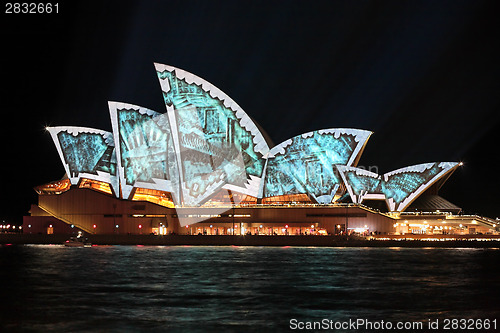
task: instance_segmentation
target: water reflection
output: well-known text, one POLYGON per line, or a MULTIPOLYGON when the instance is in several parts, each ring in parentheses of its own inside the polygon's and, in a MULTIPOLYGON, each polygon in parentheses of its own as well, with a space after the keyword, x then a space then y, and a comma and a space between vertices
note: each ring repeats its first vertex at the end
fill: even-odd
POLYGON ((70 248, 55 246, 0 247, 0 281, 2 288, 1 322, 6 329, 23 330, 89 331, 93 330, 140 331, 190 330, 209 331, 236 331, 287 330, 290 318, 305 320, 364 318, 376 320, 420 320, 448 317, 495 318, 500 314, 498 303, 500 296, 500 251, 488 249, 339 248, 224 247, 114 246, 110 247, 70 248))

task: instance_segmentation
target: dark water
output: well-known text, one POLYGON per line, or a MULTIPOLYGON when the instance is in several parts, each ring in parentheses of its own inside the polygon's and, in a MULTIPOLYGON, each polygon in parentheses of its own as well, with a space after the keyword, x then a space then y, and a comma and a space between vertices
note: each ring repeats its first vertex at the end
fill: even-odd
POLYGON ((307 321, 327 319, 337 321, 361 318, 389 321, 427 321, 434 318, 500 318, 500 250, 492 249, 331 248, 214 247, 151 247, 123 246, 80 248, 66 248, 58 246, 9 246, 0 248, 0 325, 3 330, 77 332, 83 331, 128 332, 156 331, 203 332, 288 331, 290 318, 307 321))

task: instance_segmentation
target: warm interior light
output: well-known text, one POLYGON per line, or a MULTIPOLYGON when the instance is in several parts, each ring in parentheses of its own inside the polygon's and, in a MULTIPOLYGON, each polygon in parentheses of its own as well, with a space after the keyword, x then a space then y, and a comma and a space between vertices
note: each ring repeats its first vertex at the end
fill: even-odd
POLYGON ((112 192, 111 187, 109 183, 101 182, 102 181, 93 180, 85 178, 82 178, 79 185, 80 188, 87 188, 108 194, 112 195, 112 192))
POLYGON ((137 188, 132 199, 132 200, 137 201, 146 201, 150 202, 166 207, 170 208, 174 208, 174 204, 170 193, 168 192, 157 190, 147 189, 141 188, 137 188))
POLYGON ((70 189, 71 185, 71 184, 69 179, 65 179, 63 180, 57 181, 42 185, 38 186, 34 188, 36 192, 40 195, 45 195, 60 194, 70 189))

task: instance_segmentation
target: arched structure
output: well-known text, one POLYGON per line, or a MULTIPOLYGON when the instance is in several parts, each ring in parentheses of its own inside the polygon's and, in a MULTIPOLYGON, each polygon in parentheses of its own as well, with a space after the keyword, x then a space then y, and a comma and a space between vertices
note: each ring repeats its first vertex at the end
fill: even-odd
POLYGON ((109 102, 109 107, 114 139, 116 143, 117 163, 121 189, 121 198, 130 199, 134 188, 141 188, 171 192, 178 197, 178 168, 177 155, 174 148, 170 124, 166 115, 135 105, 113 102, 109 102))
POLYGON ((111 187, 116 195, 118 192, 118 178, 116 174, 116 160, 115 147, 112 133, 96 129, 81 127, 64 126, 60 127, 48 127, 46 128, 50 133, 58 152, 64 167, 66 174, 72 185, 77 185, 83 178, 108 183, 111 187))
POLYGON ((341 176, 354 203, 361 203, 366 199, 380 199, 385 200, 390 211, 402 212, 420 195, 441 179, 451 174, 459 165, 459 163, 453 162, 436 162, 414 165, 403 168, 381 175, 358 168, 345 166, 338 166, 341 176))
MULTIPOLYGON (((41 220, 49 216, 92 233, 179 233, 240 234, 251 233, 278 234, 327 233, 334 234, 354 232, 408 232, 419 218, 405 211, 420 196, 426 199, 411 207, 431 207, 436 201, 439 207, 452 207, 453 211, 447 210, 443 214, 453 214, 461 209, 439 199, 437 191, 460 164, 452 162, 440 162, 420 164, 400 169, 381 175, 356 167, 372 132, 358 129, 334 128, 313 131, 295 136, 270 149, 261 131, 239 105, 212 84, 186 71, 170 66, 156 63, 155 67, 166 107, 163 113, 128 103, 109 102, 112 133, 85 127, 48 127, 68 177, 35 188, 40 197, 33 216, 41 220), (388 211, 397 214, 386 214, 373 199, 386 201, 388 211), (347 190, 353 204, 343 201, 347 190), (404 223, 393 222, 405 214, 404 223)), ((451 215, 436 217, 440 209, 435 208, 430 216, 437 222, 433 230, 444 231, 440 225, 442 218, 459 220, 451 215)), ((426 219, 416 232, 428 232, 426 219)), ((475 230, 476 222, 470 221, 471 229, 475 230)), ((461 225, 458 221, 457 231, 463 232, 461 225)))
POLYGON ((249 116, 230 98, 220 90, 208 82, 192 74, 174 67, 155 63, 156 70, 162 90, 169 120, 172 127, 173 140, 178 156, 182 201, 184 205, 200 205, 221 188, 257 197, 265 162, 263 157, 269 150, 265 139, 249 116))
POLYGON ((328 129, 309 132, 294 137, 272 148, 266 156, 266 168, 264 180, 262 184, 261 194, 263 198, 278 196, 301 194, 307 194, 316 203, 331 203, 342 182, 336 171, 336 165, 344 165, 351 166, 357 162, 372 132, 364 130, 338 128, 340 129, 328 129))

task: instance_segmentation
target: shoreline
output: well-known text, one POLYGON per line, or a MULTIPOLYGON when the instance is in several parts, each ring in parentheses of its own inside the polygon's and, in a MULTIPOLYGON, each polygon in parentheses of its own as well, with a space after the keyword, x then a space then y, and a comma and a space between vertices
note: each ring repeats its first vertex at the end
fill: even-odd
MULTIPOLYGON (((459 239, 453 240, 428 237, 424 240, 416 238, 412 239, 404 238, 398 238, 378 240, 375 238, 371 240, 353 237, 347 238, 339 236, 275 236, 253 235, 166 235, 162 236, 150 235, 87 235, 88 241, 94 245, 146 245, 157 246, 161 245, 172 246, 274 246, 335 247, 397 247, 420 248, 426 247, 439 248, 500 248, 500 240, 477 240, 478 238, 470 239, 466 236, 459 239)), ((63 244, 72 235, 60 234, 47 235, 43 234, 0 234, 0 245, 54 244, 63 244)))

